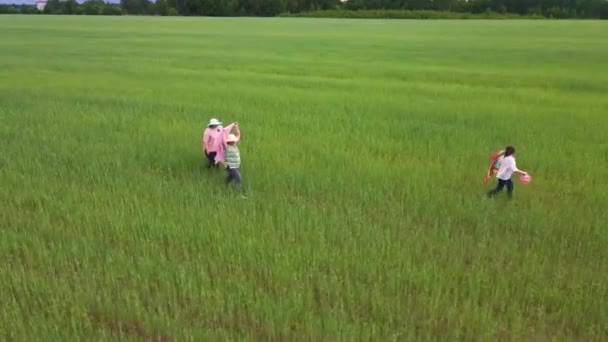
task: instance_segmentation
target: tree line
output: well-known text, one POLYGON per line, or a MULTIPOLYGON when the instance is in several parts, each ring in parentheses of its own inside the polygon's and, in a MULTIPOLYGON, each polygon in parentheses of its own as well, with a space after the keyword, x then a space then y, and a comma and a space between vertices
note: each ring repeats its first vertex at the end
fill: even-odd
MULTIPOLYGON (((173 15, 192 16, 274 16, 285 13, 299 13, 331 10, 335 13, 369 10, 434 11, 465 13, 489 13, 526 15, 556 18, 593 18, 608 19, 608 0, 412 0, 350 0, 343 2, 339 0, 158 0, 154 1, 144 0, 121 0, 120 4, 107 3, 102 0, 87 0, 81 4, 74 0, 49 0, 41 14, 125 15, 154 15, 169 16, 173 15)), ((31 14, 40 13, 33 5, 0 5, 0 13, 14 13, 31 14)))

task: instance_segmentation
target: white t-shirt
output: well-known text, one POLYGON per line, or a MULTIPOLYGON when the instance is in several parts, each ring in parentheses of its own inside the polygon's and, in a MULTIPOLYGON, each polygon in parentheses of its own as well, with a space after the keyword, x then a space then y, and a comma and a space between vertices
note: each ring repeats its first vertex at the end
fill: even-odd
POLYGON ((499 169, 497 173, 497 178, 503 180, 507 180, 511 179, 512 176, 515 171, 519 171, 517 168, 515 158, 512 156, 506 156, 508 157, 504 157, 500 163, 500 165, 499 169))

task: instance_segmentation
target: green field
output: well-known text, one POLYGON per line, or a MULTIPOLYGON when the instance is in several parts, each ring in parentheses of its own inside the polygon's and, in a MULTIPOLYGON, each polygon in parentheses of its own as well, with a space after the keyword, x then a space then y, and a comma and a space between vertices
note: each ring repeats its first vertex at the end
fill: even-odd
POLYGON ((121 336, 133 340, 466 340, 608 340, 608 114, 608 21, 423 21, 105 17, 1 16, 0 25, 0 340, 114 340, 121 336), (248 198, 242 199, 225 187, 223 170, 205 170, 200 145, 201 131, 211 117, 240 122, 242 171, 248 198), (490 153, 509 144, 516 145, 518 166, 533 175, 530 185, 516 184, 514 198, 487 199, 482 181, 490 153))

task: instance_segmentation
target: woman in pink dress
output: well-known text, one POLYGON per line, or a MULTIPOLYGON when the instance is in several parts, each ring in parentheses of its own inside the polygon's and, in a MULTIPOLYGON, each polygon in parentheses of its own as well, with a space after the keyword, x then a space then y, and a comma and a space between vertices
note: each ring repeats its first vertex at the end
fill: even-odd
POLYGON ((206 129, 204 131, 202 139, 202 145, 203 151, 209 163, 207 167, 217 167, 216 159, 217 153, 221 150, 222 146, 223 130, 222 124, 217 118, 212 118, 209 122, 206 129))
POLYGON ((224 147, 223 143, 225 138, 235 125, 237 123, 232 123, 225 127, 223 127, 221 122, 213 117, 209 123, 203 134, 202 143, 203 151, 209 162, 208 167, 216 167, 220 164, 224 164, 224 147))

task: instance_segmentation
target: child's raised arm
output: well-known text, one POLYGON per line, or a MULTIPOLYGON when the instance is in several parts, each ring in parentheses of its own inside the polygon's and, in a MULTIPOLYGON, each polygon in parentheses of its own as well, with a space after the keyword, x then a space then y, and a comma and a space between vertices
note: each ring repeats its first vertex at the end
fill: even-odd
POLYGON ((234 127, 235 131, 235 135, 237 139, 237 141, 240 140, 241 134, 240 127, 238 122, 235 122, 235 126, 234 127))
POLYGON ((227 145, 226 144, 226 139, 229 134, 233 128, 236 124, 237 123, 232 123, 223 128, 222 134, 220 138, 223 146, 227 145))

